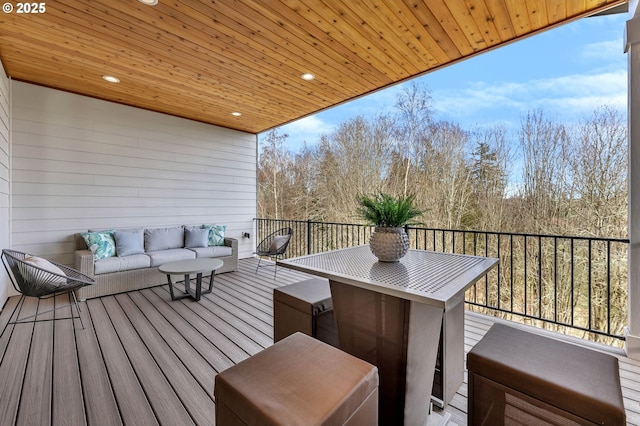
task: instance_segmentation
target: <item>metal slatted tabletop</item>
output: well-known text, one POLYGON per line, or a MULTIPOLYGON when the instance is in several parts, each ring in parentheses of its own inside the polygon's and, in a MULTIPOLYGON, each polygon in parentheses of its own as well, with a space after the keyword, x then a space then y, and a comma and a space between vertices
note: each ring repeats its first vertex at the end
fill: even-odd
POLYGON ((410 250, 399 262, 393 263, 380 262, 371 252, 368 245, 354 247, 284 260, 277 262, 283 266, 292 269, 315 274, 329 279, 338 280, 359 287, 439 307, 446 309, 450 303, 454 303, 456 298, 498 263, 498 259, 492 258, 417 250, 410 250))

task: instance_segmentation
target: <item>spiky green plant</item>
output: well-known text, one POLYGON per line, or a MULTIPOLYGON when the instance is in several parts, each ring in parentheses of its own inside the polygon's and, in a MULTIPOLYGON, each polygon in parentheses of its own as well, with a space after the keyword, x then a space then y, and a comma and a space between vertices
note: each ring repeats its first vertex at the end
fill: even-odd
POLYGON ((413 224, 412 219, 420 216, 423 212, 415 206, 415 195, 394 197, 381 192, 373 196, 362 194, 358 195, 357 200, 359 205, 357 212, 360 217, 369 223, 377 226, 386 227, 401 227, 409 224, 413 224))

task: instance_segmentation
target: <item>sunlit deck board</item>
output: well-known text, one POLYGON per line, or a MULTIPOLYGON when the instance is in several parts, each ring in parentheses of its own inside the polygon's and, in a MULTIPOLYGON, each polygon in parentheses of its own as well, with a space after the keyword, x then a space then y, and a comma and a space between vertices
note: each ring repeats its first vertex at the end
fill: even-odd
MULTIPOLYGON (((255 272, 256 261, 250 259, 240 261, 240 271, 216 276, 214 293, 204 296, 199 303, 189 300, 172 302, 166 286, 90 300, 82 305, 82 314, 86 329, 82 330, 78 320, 50 321, 4 327, 18 300, 11 297, 0 314, 0 362, 0 424, 50 424, 60 419, 72 424, 214 424, 213 382, 216 374, 270 345, 272 341, 272 293, 274 288, 305 279, 305 274, 280 268, 274 281, 272 267, 255 272)), ((619 355, 620 371, 628 423, 640 425, 640 363, 619 355)), ((465 351, 470 350, 482 337, 494 322, 493 318, 466 312, 465 351)), ((451 423, 466 425, 467 391, 465 372, 465 382, 444 412, 451 414, 451 423)), ((53 300, 37 304, 34 299, 27 299, 20 317, 51 304, 53 300)), ((68 309, 55 314, 69 317, 68 309)))

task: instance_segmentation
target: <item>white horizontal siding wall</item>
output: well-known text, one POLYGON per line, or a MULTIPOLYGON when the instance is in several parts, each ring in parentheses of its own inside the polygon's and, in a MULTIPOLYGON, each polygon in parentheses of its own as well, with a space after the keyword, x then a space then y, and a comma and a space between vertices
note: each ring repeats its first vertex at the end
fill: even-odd
MULTIPOLYGON (((10 127, 10 81, 5 74, 3 66, 0 61, 0 248, 8 248, 10 244, 9 223, 10 204, 9 167, 10 127)), ((0 268, 0 309, 2 308, 12 288, 7 275, 4 271, 4 268, 0 268)))
POLYGON ((12 246, 18 250, 39 254, 62 263, 72 264, 74 247, 73 233, 90 229, 143 226, 148 227, 188 224, 214 223, 227 225, 227 235, 239 239, 240 257, 252 255, 253 247, 250 240, 241 238, 243 232, 250 232, 253 227, 252 220, 256 213, 256 135, 227 129, 28 84, 13 82, 12 151, 12 246))

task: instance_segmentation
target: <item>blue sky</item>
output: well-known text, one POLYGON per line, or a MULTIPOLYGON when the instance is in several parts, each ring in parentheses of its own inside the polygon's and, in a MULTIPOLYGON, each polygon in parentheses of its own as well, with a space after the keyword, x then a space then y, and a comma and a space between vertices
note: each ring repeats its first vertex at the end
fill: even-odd
MULTIPOLYGON (((517 128, 522 117, 530 110, 540 109, 566 123, 576 122, 589 115, 597 107, 606 104, 626 111, 627 95, 627 59, 623 51, 623 36, 627 14, 620 14, 580 20, 475 57, 415 79, 418 83, 426 85, 431 91, 436 118, 457 123, 467 130, 499 122, 511 129, 517 128)), ((373 117, 382 112, 392 112, 397 93, 403 89, 403 85, 397 85, 332 108, 281 127, 277 131, 288 134, 287 148, 296 152, 306 143, 315 145, 323 134, 332 132, 340 123, 358 115, 373 117)))

